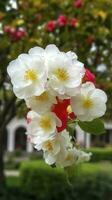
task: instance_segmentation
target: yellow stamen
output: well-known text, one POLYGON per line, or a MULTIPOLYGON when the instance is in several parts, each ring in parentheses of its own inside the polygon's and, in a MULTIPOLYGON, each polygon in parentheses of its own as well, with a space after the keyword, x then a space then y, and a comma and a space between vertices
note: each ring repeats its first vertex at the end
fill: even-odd
POLYGON ((37 72, 35 70, 31 69, 30 69, 26 71, 24 76, 25 80, 29 80, 33 81, 37 80, 38 76, 37 72))
POLYGON ((67 81, 69 78, 68 72, 64 69, 60 68, 57 68, 54 73, 59 80, 63 81, 67 81))
POLYGON ((44 141, 43 148, 48 151, 52 151, 53 149, 53 142, 49 141, 46 141, 45 143, 44 141))
POLYGON ((35 97, 37 101, 41 101, 44 102, 48 100, 49 100, 49 96, 47 92, 42 93, 40 96, 37 96, 35 97))
POLYGON ((67 158, 66 156, 66 161, 74 160, 72 159, 74 158, 73 154, 68 153, 67 158))
POLYGON ((83 103, 83 107, 87 109, 92 107, 93 106, 93 102, 92 101, 90 98, 85 98, 87 99, 84 99, 83 103))
POLYGON ((72 108, 70 104, 67 108, 67 112, 69 115, 72 111, 72 108))
POLYGON ((45 116, 40 119, 40 124, 39 122, 40 127, 46 131, 49 131, 51 128, 52 127, 51 120, 48 116, 45 116))

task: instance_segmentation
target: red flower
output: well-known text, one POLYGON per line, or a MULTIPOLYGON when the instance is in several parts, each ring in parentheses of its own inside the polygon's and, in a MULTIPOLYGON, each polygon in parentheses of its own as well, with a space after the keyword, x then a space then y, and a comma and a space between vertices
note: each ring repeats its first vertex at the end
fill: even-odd
POLYGON ((66 16, 62 15, 60 15, 57 20, 57 24, 61 27, 66 26, 68 21, 66 16))
POLYGON ((83 1, 81 0, 75 0, 73 4, 75 6, 73 7, 80 8, 83 6, 83 1))
POLYGON ((45 27, 48 32, 53 32, 55 30, 56 26, 56 21, 52 20, 53 21, 49 21, 46 25, 45 27))
POLYGON ((90 70, 86 69, 85 75, 83 79, 85 81, 89 81, 95 84, 96 83, 95 76, 90 70))
POLYGON ((16 29, 15 31, 11 32, 10 31, 10 36, 12 40, 13 41, 17 41, 21 39, 26 36, 26 30, 22 29, 16 29))
POLYGON ((53 111, 60 120, 61 120, 62 124, 62 125, 61 127, 57 127, 57 131, 60 132, 64 130, 67 126, 68 119, 74 119, 75 117, 74 113, 73 112, 69 113, 67 109, 70 104, 70 99, 68 99, 60 100, 58 97, 57 100, 57 104, 54 104, 53 108, 52 109, 52 113, 53 111))
POLYGON ((24 29, 18 29, 14 27, 6 26, 4 28, 4 32, 8 34, 10 37, 12 41, 16 41, 19 40, 25 36, 26 36, 26 30, 24 29))
POLYGON ((76 27, 78 25, 78 21, 77 18, 71 18, 69 21, 69 25, 73 26, 71 27, 76 27))

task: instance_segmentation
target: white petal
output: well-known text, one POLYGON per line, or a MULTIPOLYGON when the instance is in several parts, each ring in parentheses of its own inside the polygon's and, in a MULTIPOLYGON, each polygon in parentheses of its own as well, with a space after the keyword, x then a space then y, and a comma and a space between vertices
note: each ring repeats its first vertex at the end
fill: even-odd
POLYGON ((106 103, 107 101, 107 95, 106 94, 103 90, 98 89, 94 90, 94 91, 91 96, 96 102, 98 99, 99 103, 102 102, 106 103))
POLYGON ((78 56, 73 52, 71 51, 69 51, 66 53, 68 57, 74 61, 75 60, 77 60, 78 56))
POLYGON ((34 55, 38 55, 43 56, 44 54, 44 49, 40 47, 36 46, 37 47, 34 47, 29 50, 29 54, 34 55))
POLYGON ((46 55, 50 56, 48 55, 50 55, 59 53, 59 49, 55 46, 57 45, 51 44, 47 46, 46 45, 45 51, 46 55))
POLYGON ((44 154, 45 162, 50 165, 54 164, 56 161, 56 160, 55 156, 48 152, 44 152, 44 154))

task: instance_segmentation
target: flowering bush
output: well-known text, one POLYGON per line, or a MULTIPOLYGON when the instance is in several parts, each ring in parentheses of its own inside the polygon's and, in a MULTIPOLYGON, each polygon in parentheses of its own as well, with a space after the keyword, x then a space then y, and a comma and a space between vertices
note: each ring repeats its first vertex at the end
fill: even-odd
MULTIPOLYGON (((79 61, 77 55, 73 52, 70 51, 66 53, 61 51, 54 45, 48 45, 45 49, 38 47, 31 48, 27 54, 22 54, 18 56, 18 58, 11 62, 8 67, 8 73, 11 78, 11 81, 13 85, 13 90, 16 96, 21 99, 25 100, 27 107, 31 109, 27 115, 27 131, 28 141, 32 143, 35 149, 43 151, 44 158, 46 163, 50 165, 54 165, 63 167, 67 167, 71 165, 80 163, 84 161, 88 161, 90 159, 91 153, 86 153, 76 147, 76 142, 73 135, 67 131, 71 124, 77 124, 84 130, 88 132, 93 133, 99 134, 105 131, 102 122, 98 118, 104 115, 106 109, 106 105, 107 97, 104 91, 95 87, 94 83, 95 81, 95 77, 89 70, 85 69, 84 64, 79 61)), ((60 19, 64 19, 61 16, 60 19)), ((65 22, 64 20, 61 21, 65 22)))

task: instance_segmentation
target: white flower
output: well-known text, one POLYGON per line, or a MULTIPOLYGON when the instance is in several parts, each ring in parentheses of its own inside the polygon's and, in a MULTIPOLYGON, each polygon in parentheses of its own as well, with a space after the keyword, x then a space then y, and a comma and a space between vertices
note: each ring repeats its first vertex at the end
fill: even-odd
POLYGON ((54 93, 50 90, 48 90, 44 91, 40 96, 33 96, 29 98, 25 99, 27 107, 31 108, 32 110, 37 111, 35 112, 42 114, 40 113, 44 113, 50 110, 52 106, 52 105, 56 103, 56 98, 54 93))
POLYGON ((74 150, 73 149, 70 149, 66 150, 63 154, 63 150, 62 152, 62 156, 61 153, 57 159, 56 164, 56 165, 62 167, 66 167, 70 166, 74 164, 75 160, 74 150), (60 157, 62 158, 59 158, 60 157))
POLYGON ((37 46, 30 49, 29 52, 30 55, 39 55, 47 58, 48 57, 53 56, 51 55, 56 54, 60 52, 58 48, 57 49, 56 45, 52 44, 48 45, 47 45, 45 49, 42 48, 37 46))
MULTIPOLYGON (((42 115, 37 114, 38 113, 33 112, 34 113, 36 114, 33 114, 32 113, 31 111, 31 121, 28 125, 27 128, 27 134, 31 136, 34 144, 35 142, 36 144, 36 141, 39 137, 39 139, 43 137, 45 139, 47 139, 51 137, 56 135, 56 127, 57 125, 60 126, 60 121, 54 114, 49 112, 45 113, 42 115)), ((29 119, 30 118, 30 114, 28 114, 29 119)))
POLYGON ((92 153, 91 152, 87 153, 83 151, 79 150, 77 150, 78 152, 77 153, 78 155, 77 164, 84 162, 85 162, 89 161, 92 155, 92 153))
POLYGON ((39 151, 39 150, 43 150, 45 162, 50 165, 51 165, 57 162, 57 159, 60 160, 64 159, 65 155, 66 148, 67 149, 72 147, 71 139, 71 135, 70 137, 69 133, 65 130, 60 133, 55 133, 57 134, 50 137, 51 138, 41 137, 42 136, 35 138, 34 147, 35 148, 39 151))
POLYGON ((47 45, 45 49, 42 48, 37 46, 33 48, 30 49, 29 52, 30 55, 40 56, 44 58, 44 61, 46 66, 47 72, 48 70, 48 64, 53 56, 58 55, 56 54, 60 53, 59 49, 55 46, 57 45, 51 44, 49 45, 47 45))
MULTIPOLYGON (((63 131, 57 134, 57 136, 54 141, 56 144, 58 148, 57 154, 55 154, 52 152, 50 152, 50 155, 48 151, 44 153, 44 157, 47 164, 48 163, 49 164, 52 160, 56 161, 54 163, 58 166, 64 167, 65 165, 65 160, 68 154, 68 149, 71 149, 73 146, 71 140, 71 136, 70 136, 68 131, 66 130, 63 131)), ((68 161, 69 163, 68 159, 66 165, 68 165, 68 161)))
POLYGON ((81 82, 82 82, 82 78, 84 75, 85 69, 84 71, 83 64, 76 60, 74 62, 64 53, 59 53, 54 55, 53 55, 50 60, 47 60, 48 76, 49 81, 49 85, 57 92, 62 95, 67 94, 69 94, 70 96, 70 91, 72 90, 71 94, 72 96, 73 90, 75 94, 75 89, 80 86, 81 82))
POLYGON ((31 48, 28 53, 31 55, 32 55, 39 56, 37 55, 44 57, 44 49, 38 46, 31 48))
POLYGON ((83 78, 85 71, 82 63, 77 60, 77 55, 73 52, 70 51, 66 53, 59 51, 59 50, 54 44, 50 44, 52 45, 48 45, 45 49, 43 49, 39 47, 35 47, 29 50, 29 54, 32 55, 40 55, 43 57, 44 57, 46 67, 48 74, 48 82, 49 87, 53 88, 59 95, 64 95, 64 94, 72 96, 76 94, 75 93, 79 92, 79 88, 83 78))
POLYGON ((27 54, 21 54, 17 59, 11 62, 10 63, 7 69, 8 73, 11 78, 11 81, 13 85, 13 89, 16 96, 21 99, 27 98, 35 95, 36 96, 40 95, 44 92, 47 79, 46 69, 44 64, 44 60, 42 57, 33 55, 31 56, 27 54))
POLYGON ((56 164, 57 154, 60 152, 61 148, 59 141, 58 142, 57 138, 53 138, 53 139, 45 141, 42 145, 42 148, 44 152, 44 158, 46 163, 50 165, 54 164, 55 162, 56 164))
POLYGON ((71 51, 69 51, 66 53, 69 58, 72 58, 70 59, 74 61, 77 60, 78 56, 73 52, 71 51))
POLYGON ((70 148, 72 145, 71 141, 71 137, 67 131, 65 130, 60 133, 55 133, 57 134, 50 137, 51 138, 41 137, 42 136, 35 138, 34 146, 39 152, 39 150, 43 150, 44 154, 44 158, 46 163, 50 165, 54 164, 55 163, 56 163, 58 157, 58 160, 64 159, 66 149, 70 148))
MULTIPOLYGON (((46 62, 48 58, 49 59, 53 56, 60 53, 61 52, 55 44, 50 44, 48 45, 47 45, 45 49, 42 48, 38 46, 31 48, 28 53, 31 55, 39 55, 45 57, 46 62)), ((74 52, 70 51, 69 50, 66 54, 70 59, 74 61, 75 59, 76 61, 78 57, 77 56, 74 52)), ((62 53, 64 53, 63 51, 62 53)))
POLYGON ((91 121, 96 118, 103 116, 106 110, 106 107, 107 97, 104 91, 103 91, 99 89, 95 88, 94 84, 90 82, 86 82, 88 83, 82 84, 82 86, 80 94, 76 95, 77 96, 72 97, 71 102, 73 112, 76 114, 78 119, 82 121, 91 121))
POLYGON ((68 148, 65 152, 65 155, 63 156, 61 156, 60 160, 57 156, 57 159, 56 164, 62 167, 65 167, 70 166, 74 164, 80 164, 80 163, 89 161, 91 157, 92 153, 87 153, 74 147, 73 147, 69 149, 68 148))

